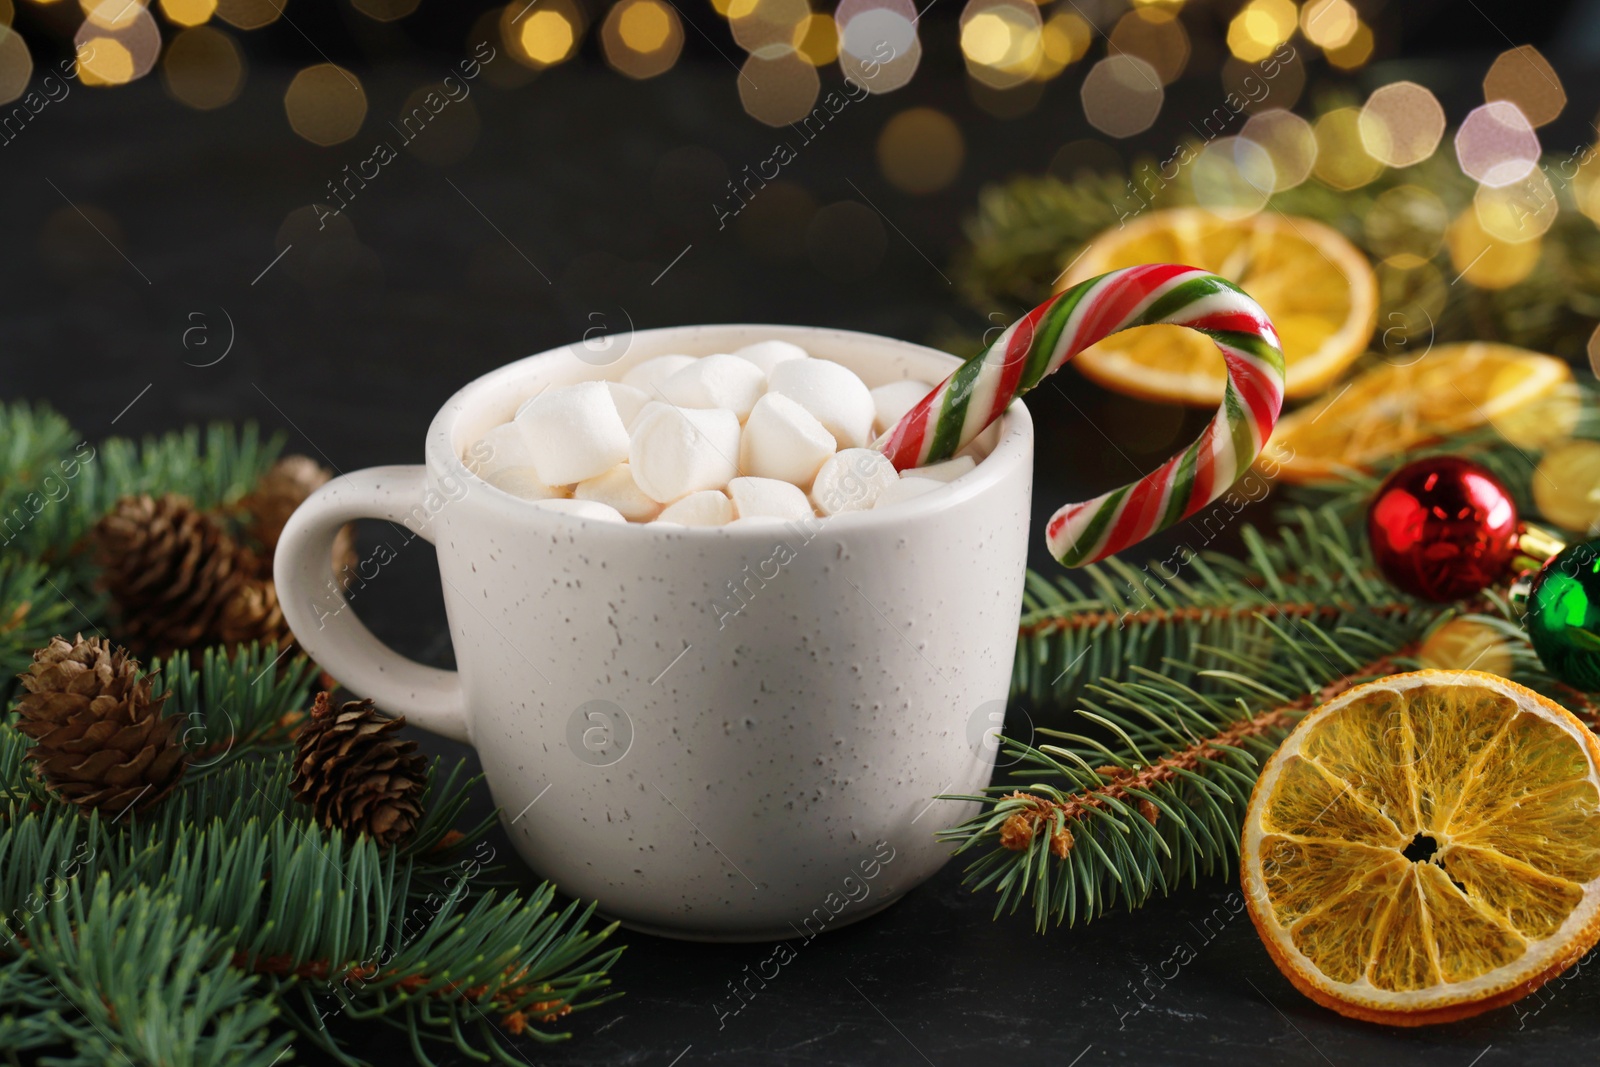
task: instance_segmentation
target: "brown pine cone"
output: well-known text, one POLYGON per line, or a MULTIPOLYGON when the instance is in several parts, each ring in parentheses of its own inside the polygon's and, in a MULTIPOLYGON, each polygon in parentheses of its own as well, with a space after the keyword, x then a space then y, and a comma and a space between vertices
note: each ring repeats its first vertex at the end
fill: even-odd
POLYGON ((381 846, 389 846, 409 837, 421 815, 420 798, 426 786, 428 761, 416 752, 416 742, 389 737, 404 725, 404 717, 389 719, 379 714, 370 700, 354 701, 335 707, 327 691, 317 695, 310 718, 299 732, 291 790, 296 799, 311 806, 324 826, 369 835, 381 846))
POLYGON ((147 495, 123 497, 91 532, 104 587, 117 607, 120 635, 128 646, 146 655, 164 655, 214 639, 223 610, 247 579, 256 574, 259 564, 254 553, 235 542, 215 517, 195 509, 187 499, 169 494, 157 499, 147 495))
POLYGON ((18 729, 37 743, 25 753, 54 795, 87 811, 95 808, 113 817, 128 809, 144 811, 170 793, 181 778, 188 759, 181 743, 182 717, 162 717, 164 698, 151 699, 151 680, 138 677, 139 664, 125 650, 99 638, 84 639, 79 634, 72 643, 59 636, 34 654, 34 662, 20 678, 24 692, 17 705, 18 729))
POLYGON ((230 646, 247 644, 253 641, 263 644, 274 643, 282 650, 292 638, 284 619, 273 582, 269 579, 253 578, 244 582, 224 606, 218 621, 217 636, 222 642, 230 646))
MULTIPOLYGON (((332 478, 332 473, 308 456, 296 454, 280 458, 238 504, 238 508, 250 515, 244 530, 246 541, 259 546, 269 566, 284 526, 293 512, 313 492, 332 478)), ((345 568, 354 568, 356 561, 353 526, 346 525, 336 536, 333 557, 333 570, 338 572, 345 568)))

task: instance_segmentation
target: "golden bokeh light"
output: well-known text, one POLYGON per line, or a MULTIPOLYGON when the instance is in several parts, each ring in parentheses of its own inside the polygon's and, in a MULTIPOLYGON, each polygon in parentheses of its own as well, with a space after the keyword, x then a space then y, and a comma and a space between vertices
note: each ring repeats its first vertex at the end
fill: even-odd
POLYGON ((814 66, 821 67, 834 62, 838 58, 840 47, 838 26, 832 16, 824 13, 812 13, 795 26, 790 42, 801 57, 814 66))
POLYGON ((672 68, 679 58, 684 42, 682 26, 676 11, 661 0, 624 0, 611 8, 601 28, 601 43, 608 65, 630 78, 644 79, 656 76, 672 68))
POLYGON ((840 30, 838 63, 844 76, 874 95, 891 92, 908 84, 920 64, 922 50, 916 27, 916 10, 909 0, 841 0, 834 16, 840 30))
POLYGON ((1453 268, 1460 277, 1478 288, 1489 289, 1507 288, 1525 279, 1537 264, 1543 243, 1538 239, 1517 243, 1504 242, 1483 229, 1474 210, 1470 208, 1461 213, 1451 224, 1445 237, 1453 268))
POLYGON ((1205 144, 1188 169, 1196 203, 1219 217, 1239 221, 1263 210, 1276 184, 1275 166, 1269 153, 1257 143, 1239 136, 1217 138, 1205 144))
POLYGON ((1407 253, 1400 253, 1375 263, 1374 272, 1378 283, 1379 305, 1377 322, 1381 324, 1375 346, 1390 362, 1407 365, 1426 354, 1434 338, 1435 331, 1451 291, 1447 279, 1435 264, 1407 253))
POLYGON ((0 27, 0 104, 9 103, 22 95, 28 86, 33 70, 33 60, 23 36, 8 27, 0 27))
POLYGON ((1147 61, 1125 54, 1107 56, 1095 63, 1084 80, 1080 92, 1086 118, 1093 127, 1112 137, 1123 138, 1141 133, 1153 124, 1163 104, 1164 92, 1155 69, 1147 61))
POLYGON ((1229 23, 1226 39, 1229 50, 1234 56, 1247 62, 1257 62, 1268 57, 1294 33, 1298 13, 1292 0, 1251 0, 1229 23))
POLYGON ((562 62, 571 56, 577 44, 577 30, 567 13, 552 7, 531 12, 522 21, 516 37, 521 53, 536 66, 551 66, 562 62))
POLYGON ((1061 12, 1053 15, 1043 23, 1040 32, 1041 56, 1033 77, 1042 81, 1056 77, 1068 66, 1086 55, 1093 38, 1091 27, 1082 17, 1074 12, 1061 12))
POLYGON ((770 126, 782 126, 797 122, 810 115, 819 95, 820 79, 816 69, 790 47, 775 48, 747 57, 738 80, 739 95, 746 114, 770 126))
POLYGON ((984 85, 999 89, 1011 88, 1031 79, 1039 68, 1043 56, 1042 21, 1036 6, 1028 0, 970 0, 961 17, 960 42, 969 75, 984 85))
POLYGON ((1555 70, 1538 50, 1530 45, 1522 45, 1500 54, 1491 66, 1483 82, 1484 97, 1488 101, 1504 100, 1514 103, 1534 128, 1542 127, 1557 118, 1566 105, 1567 95, 1555 70))
POLYGON ((1485 232, 1498 239, 1513 244, 1538 239, 1551 228, 1559 211, 1554 187, 1542 171, 1535 169, 1522 179, 1504 186, 1480 185, 1475 193, 1473 207, 1480 225, 1485 232))
POLYGON ((713 7, 716 12, 726 18, 731 19, 742 18, 752 13, 760 0, 712 0, 713 7))
POLYGON ((1600 225, 1600 147, 1590 147, 1583 150, 1582 160, 1572 180, 1572 195, 1578 210, 1598 225, 1600 225))
POLYGON ((1513 665, 1511 644, 1505 636, 1489 625, 1466 618, 1453 618, 1428 634, 1418 648, 1417 657, 1419 667, 1440 670, 1474 670, 1499 675, 1510 675, 1513 665))
POLYGON ((1349 42, 1343 45, 1326 50, 1324 54, 1330 65, 1343 70, 1354 70, 1364 65, 1371 57, 1375 44, 1375 39, 1369 26, 1363 22, 1359 22, 1349 42))
POLYGON ((1431 157, 1436 150, 1445 130, 1445 112, 1432 92, 1417 83, 1402 80, 1382 87, 1372 94, 1361 111, 1359 129, 1363 145, 1369 154, 1389 167, 1401 168, 1413 165, 1431 157))
POLYGON ((1327 112, 1318 119, 1314 127, 1318 153, 1313 172, 1321 181, 1337 190, 1346 191, 1366 185, 1380 175, 1385 166, 1365 150, 1360 130, 1360 110, 1354 107, 1346 107, 1327 112))
POLYGON ((1318 148, 1316 136, 1310 123, 1287 109, 1275 108, 1253 114, 1244 124, 1239 136, 1263 148, 1270 160, 1273 170, 1273 192, 1297 187, 1310 177, 1317 158, 1318 148))
POLYGON ((149 0, 78 0, 87 22, 102 30, 120 30, 131 27, 140 14, 146 13, 145 6, 149 0))
POLYGON ((1306 65, 1297 54, 1294 59, 1278 63, 1270 79, 1264 75, 1264 65, 1245 62, 1231 55, 1223 62, 1221 76, 1224 91, 1233 98, 1226 106, 1251 114, 1274 109, 1291 110, 1305 89, 1306 65))
POLYGON ((217 11, 217 0, 160 0, 160 9, 165 18, 176 25, 184 27, 194 27, 202 25, 209 21, 217 11))
POLYGON ((1535 169, 1540 155, 1539 141, 1530 123, 1514 103, 1502 100, 1490 102, 1472 110, 1458 128, 1454 142, 1458 163, 1465 174, 1482 184, 1493 186, 1508 185, 1525 177, 1535 169))
POLYGON ((11 0, 0 0, 0 27, 10 27, 14 20, 14 8, 11 0))
POLYGON ((1190 41, 1181 21, 1172 13, 1160 8, 1140 8, 1128 12, 1118 21, 1109 38, 1110 51, 1126 53, 1145 60, 1155 69, 1164 85, 1172 84, 1182 74, 1190 55, 1190 41))
POLYGON ((773 46, 793 47, 795 35, 800 25, 808 19, 810 10, 807 0, 758 0, 749 10, 730 17, 730 28, 737 44, 747 52, 755 53, 773 46))
POLYGON ((310 143, 327 146, 347 141, 359 131, 365 119, 368 104, 364 90, 354 74, 333 64, 323 63, 303 69, 293 79, 284 97, 285 110, 292 129, 310 143))
POLYGON ((212 110, 226 105, 237 97, 244 81, 244 61, 242 53, 231 35, 209 25, 182 30, 168 45, 162 60, 162 80, 169 94, 181 103, 199 110, 212 110))
POLYGON ((1403 184, 1387 190, 1377 197, 1362 219, 1363 231, 1370 249, 1377 255, 1394 261, 1394 265, 1404 269, 1412 269, 1433 258, 1442 246, 1451 219, 1447 207, 1434 192, 1414 184, 1403 184))
POLYGON ((1535 503, 1542 517, 1567 530, 1590 536, 1600 532, 1600 441, 1581 439, 1560 444, 1542 457, 1531 483, 1535 503))
POLYGON ((1586 344, 1586 351, 1590 365, 1591 373, 1600 379, 1600 326, 1597 326, 1590 336, 1586 344))
POLYGON ((135 64, 133 55, 121 41, 109 36, 88 36, 79 43, 77 56, 79 76, 84 85, 102 87, 122 85, 134 79, 135 64))
POLYGON ((1349 44, 1357 33, 1360 22, 1356 9, 1346 0, 1309 0, 1300 12, 1299 21, 1301 30, 1307 39, 1324 50, 1340 48, 1349 44))
POLYGON ((276 22, 282 14, 284 4, 288 0, 217 0, 216 17, 240 30, 255 30, 276 22))
POLYGON ((928 107, 916 107, 899 112, 886 123, 877 140, 877 159, 887 181, 903 191, 913 194, 928 194, 944 189, 956 179, 964 160, 965 146, 959 127, 944 112, 928 107))
POLYGON ((419 5, 419 0, 351 0, 352 7, 368 17, 381 22, 396 21, 413 13, 419 5))

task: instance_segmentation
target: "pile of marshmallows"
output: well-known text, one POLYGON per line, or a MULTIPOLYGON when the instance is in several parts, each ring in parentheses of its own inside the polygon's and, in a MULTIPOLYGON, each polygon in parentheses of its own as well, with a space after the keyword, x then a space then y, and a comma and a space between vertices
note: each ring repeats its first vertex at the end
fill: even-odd
POLYGON ((661 356, 637 364, 618 381, 589 381, 544 391, 523 404, 511 422, 494 427, 467 451, 468 467, 494 486, 545 508, 603 521, 718 526, 795 521, 890 505, 934 490, 974 468, 974 459, 964 455, 900 475, 884 455, 865 446, 895 423, 933 388, 929 383, 904 379, 872 390, 842 364, 812 357, 796 344, 773 340, 751 344, 731 354, 661 356))

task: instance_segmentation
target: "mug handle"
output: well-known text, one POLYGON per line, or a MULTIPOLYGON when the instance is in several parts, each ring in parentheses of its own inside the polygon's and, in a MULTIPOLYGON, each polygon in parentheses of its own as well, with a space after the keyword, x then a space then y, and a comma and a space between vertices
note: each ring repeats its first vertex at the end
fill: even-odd
MULTIPOLYGON (((284 618, 303 650, 349 689, 391 711, 404 714, 412 724, 453 740, 470 743, 464 693, 458 673, 425 666, 398 654, 376 638, 354 614, 333 576, 330 563, 336 534, 346 523, 366 517, 404 523, 424 497, 427 469, 421 465, 375 467, 339 476, 319 488, 296 509, 281 532, 275 555, 274 578, 284 618)), ((433 543, 425 524, 422 529, 406 528, 433 543)))

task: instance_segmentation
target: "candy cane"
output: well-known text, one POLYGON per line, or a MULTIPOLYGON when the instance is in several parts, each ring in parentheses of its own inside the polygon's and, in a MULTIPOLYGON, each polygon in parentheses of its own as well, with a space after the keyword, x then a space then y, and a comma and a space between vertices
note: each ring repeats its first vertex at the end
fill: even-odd
POLYGON ((1222 495, 1247 470, 1270 436, 1282 404, 1285 366, 1277 333, 1260 306, 1228 280, 1195 268, 1175 265, 1146 265, 1110 272, 1059 293, 1010 326, 987 350, 966 362, 926 396, 875 444, 901 471, 948 459, 1003 413, 1007 406, 1090 345, 1124 329, 1151 324, 1181 325, 1203 332, 1216 343, 1226 362, 1228 381, 1221 407, 1198 439, 1186 450, 1137 481, 1085 502, 1065 505, 1050 518, 1046 531, 1050 553, 1066 566, 1079 566, 1105 558, 1191 515, 1222 495))

